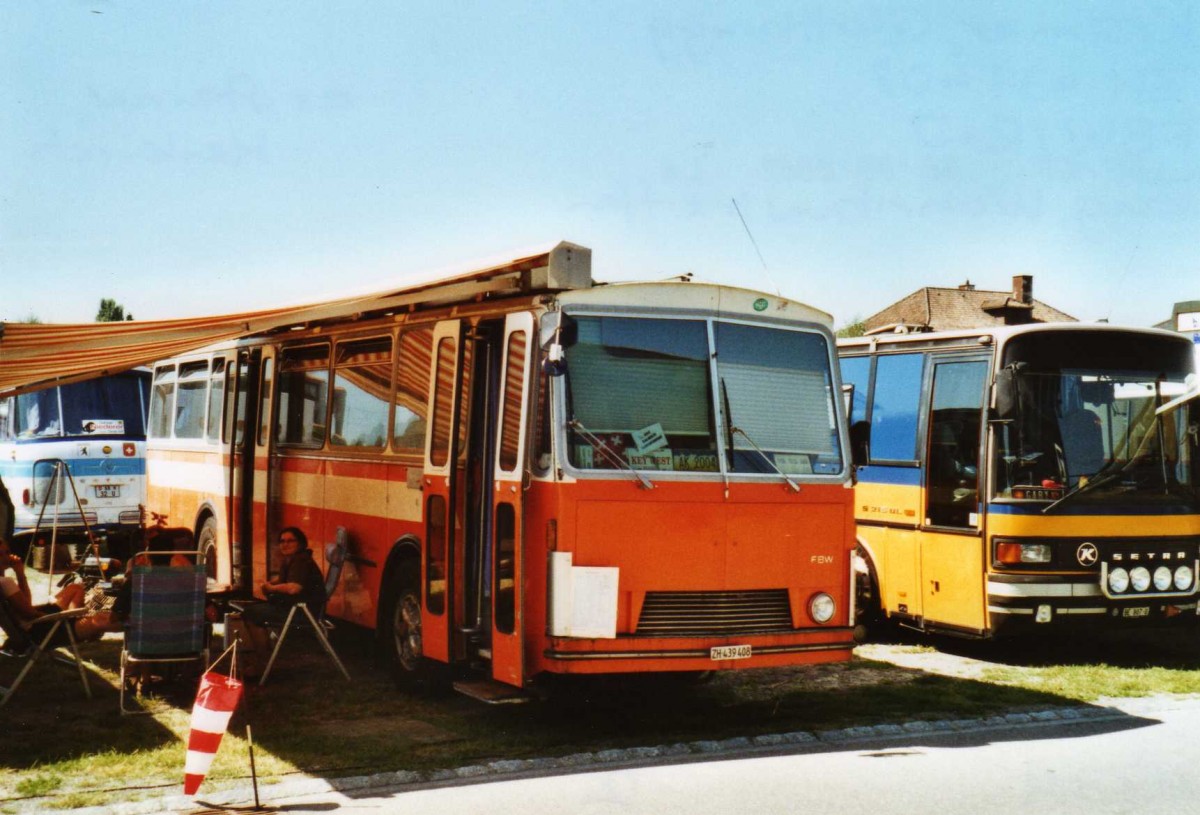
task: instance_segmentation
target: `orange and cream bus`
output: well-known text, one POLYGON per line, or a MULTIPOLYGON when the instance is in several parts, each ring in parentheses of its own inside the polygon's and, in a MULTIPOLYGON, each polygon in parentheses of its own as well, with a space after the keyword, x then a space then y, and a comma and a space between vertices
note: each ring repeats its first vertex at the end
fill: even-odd
POLYGON ((540 254, 430 284, 382 294, 347 314, 335 307, 310 320, 154 365, 148 449, 149 507, 179 524, 192 524, 220 580, 248 590, 277 568, 271 542, 282 526, 299 525, 314 541, 333 539, 337 526, 348 531, 351 554, 328 613, 374 630, 401 676, 416 676, 435 664, 486 666, 491 679, 521 688, 540 674, 711 670, 845 660, 852 647, 854 521, 846 440, 830 315, 776 295, 682 281, 600 285, 591 280, 590 249, 564 243, 540 254))
POLYGON ((856 504, 861 554, 859 611, 923 630, 972 637, 990 637, 1078 628, 1196 622, 1200 605, 1200 408, 1188 396, 1196 380, 1190 340, 1164 331, 1071 323, 866 337, 840 341, 841 371, 849 393, 852 447, 857 470, 856 504))

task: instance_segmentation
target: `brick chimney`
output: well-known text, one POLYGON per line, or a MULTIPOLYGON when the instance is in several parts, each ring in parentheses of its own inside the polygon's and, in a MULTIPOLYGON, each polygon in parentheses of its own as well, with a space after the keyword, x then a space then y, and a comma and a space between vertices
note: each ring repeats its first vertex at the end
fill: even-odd
POLYGON ((958 290, 969 291, 974 291, 976 287, 971 283, 968 278, 964 283, 958 286, 958 290))
POLYGON ((1033 275, 1014 275, 1012 279, 1012 295, 1013 299, 1020 303, 1027 305, 1032 305, 1033 301, 1033 275))

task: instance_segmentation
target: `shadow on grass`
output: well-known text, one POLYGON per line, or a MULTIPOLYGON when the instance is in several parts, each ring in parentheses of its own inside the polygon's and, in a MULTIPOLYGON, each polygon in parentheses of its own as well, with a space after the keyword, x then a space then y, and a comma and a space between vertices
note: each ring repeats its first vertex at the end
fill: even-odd
MULTIPOLYGON (((42 764, 55 764, 88 757, 99 751, 115 751, 127 753, 152 749, 174 742, 178 735, 153 716, 120 716, 116 681, 121 645, 119 638, 81 644, 93 698, 86 699, 76 667, 42 656, 7 705, 0 709, 0 722, 6 736, 0 742, 0 768, 26 768, 42 764)), ((9 685, 25 663, 7 658, 0 660, 0 684, 9 685)), ((189 707, 194 696, 195 685, 182 689, 189 707)))
POLYGON ((799 731, 823 731, 862 725, 951 718, 984 718, 1015 710, 1033 710, 1080 703, 1057 694, 945 676, 864 659, 833 665, 716 674, 703 683, 672 675, 612 677, 562 677, 551 685, 549 699, 524 705, 488 706, 453 693, 408 695, 395 691, 390 680, 368 661, 350 656, 354 682, 348 685, 316 654, 304 657, 313 673, 290 671, 278 683, 250 694, 256 744, 310 772, 343 775, 392 770, 433 770, 495 760, 552 757, 624 747, 651 746, 799 731), (338 739, 337 751, 329 750, 330 737, 338 739))
MULTIPOLYGON (((548 700, 513 706, 489 706, 450 692, 413 694, 401 693, 374 660, 371 633, 339 625, 334 641, 354 680, 348 684, 313 643, 288 644, 267 688, 249 687, 246 706, 233 718, 227 743, 209 775, 210 789, 244 781, 250 774, 241 737, 251 722, 262 781, 277 780, 300 773, 329 778, 402 770, 429 771, 503 759, 550 758, 614 748, 662 745, 800 731, 816 732, 860 725, 957 718, 986 718, 1007 712, 1079 704, 1057 694, 933 674, 859 658, 835 665, 718 673, 702 683, 671 675, 563 679, 553 683, 548 700)), ((195 681, 162 690, 150 716, 120 717, 114 675, 119 658, 119 640, 88 644, 84 655, 105 672, 93 675, 94 700, 83 699, 76 673, 62 666, 38 665, 37 676, 0 715, 7 737, 0 741, 0 768, 11 778, 30 768, 59 778, 62 795, 84 787, 91 759, 102 753, 125 753, 142 790, 159 785, 163 794, 178 792, 195 681), (138 755, 159 750, 158 765, 138 766, 138 755)), ((93 779, 90 795, 103 795, 93 779)), ((8 791, 0 803, 18 799, 8 791)), ((1131 717, 1126 727, 1145 722, 1131 717)))

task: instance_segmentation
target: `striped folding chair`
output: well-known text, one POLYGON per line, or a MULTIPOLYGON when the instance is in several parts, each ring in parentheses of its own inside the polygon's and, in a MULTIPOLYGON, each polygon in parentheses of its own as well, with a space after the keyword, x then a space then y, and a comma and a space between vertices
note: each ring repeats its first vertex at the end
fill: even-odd
POLYGON ((63 663, 77 668, 86 697, 92 699, 92 693, 74 635, 73 620, 86 614, 86 609, 76 609, 45 615, 39 619, 39 632, 36 636, 23 630, 12 613, 7 600, 0 598, 0 626, 8 635, 5 645, 5 655, 24 662, 23 666, 12 684, 6 687, 0 685, 0 707, 8 703, 36 662, 44 655, 58 657, 63 663), (69 648, 70 657, 57 654, 57 650, 64 647, 69 648))
MULTIPOLYGON (((156 559, 174 554, 182 554, 195 558, 197 562, 184 565, 143 564, 133 566, 131 605, 121 657, 120 705, 122 714, 149 712, 137 707, 128 707, 125 700, 127 687, 132 676, 131 669, 149 665, 200 662, 202 667, 208 664, 208 625, 205 614, 206 570, 196 552, 161 552, 154 555, 156 559)), ((141 696, 142 682, 137 682, 137 694, 141 696)))

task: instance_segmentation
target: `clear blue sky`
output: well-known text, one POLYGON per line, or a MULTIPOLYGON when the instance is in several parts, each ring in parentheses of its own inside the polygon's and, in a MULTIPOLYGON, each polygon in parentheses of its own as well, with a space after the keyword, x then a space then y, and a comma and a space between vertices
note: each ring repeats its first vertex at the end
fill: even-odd
POLYGON ((831 311, 839 325, 869 314, 923 285, 1008 289, 1013 274, 1034 274, 1035 296, 1079 318, 1146 325, 1168 318, 1174 301, 1200 298, 1200 7, 1198 3, 743 2, 723 4, 629 2, 489 3, 5 1, 0 14, 0 320, 91 321, 102 297, 114 297, 139 319, 217 313, 311 299, 533 244, 568 239, 591 246, 598 279, 651 279, 691 271, 701 279, 773 290, 831 311), (766 262, 765 270, 730 200, 736 199, 766 262))

